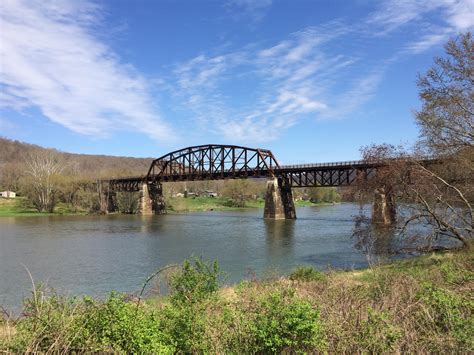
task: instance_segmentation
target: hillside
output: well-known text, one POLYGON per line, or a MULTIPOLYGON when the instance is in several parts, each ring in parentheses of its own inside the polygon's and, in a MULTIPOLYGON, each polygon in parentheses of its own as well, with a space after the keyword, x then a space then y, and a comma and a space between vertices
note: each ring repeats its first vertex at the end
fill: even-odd
POLYGON ((12 140, 0 137, 0 187, 15 189, 13 185, 23 173, 26 162, 33 156, 37 155, 46 156, 51 156, 62 163, 66 171, 83 176, 97 177, 98 176, 110 176, 141 175, 146 173, 151 162, 152 158, 141 158, 123 157, 100 155, 76 154, 64 152, 49 148, 44 148, 40 146, 12 140))

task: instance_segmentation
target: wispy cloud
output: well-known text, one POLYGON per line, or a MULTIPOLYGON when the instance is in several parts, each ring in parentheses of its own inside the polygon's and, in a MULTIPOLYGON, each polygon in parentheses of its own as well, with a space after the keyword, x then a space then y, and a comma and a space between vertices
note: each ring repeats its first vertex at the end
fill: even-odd
POLYGON ((387 34, 411 23, 417 23, 418 30, 422 31, 421 37, 414 40, 407 45, 407 51, 416 54, 424 51, 447 40, 451 36, 459 32, 469 30, 474 27, 474 0, 386 0, 379 3, 378 9, 367 18, 367 25, 379 26, 379 34, 387 34), (426 19, 428 15, 435 13, 439 16, 438 24, 432 24, 426 19))
POLYGON ((0 56, 1 54, 0 81, 2 94, 1 103, 14 108, 37 107, 50 120, 66 127, 75 132, 93 136, 102 136, 117 130, 131 130, 141 132, 156 139, 167 139, 170 135, 170 127, 160 118, 149 94, 146 81, 132 66, 122 63, 119 58, 95 33, 101 22, 101 8, 87 1, 58 1, 52 2, 12 0, 3 0, 0 5, 1 27, 0 56))
POLYGON ((272 4, 273 0, 228 0, 223 4, 232 15, 235 19, 248 18, 255 23, 261 21, 265 15, 265 13, 272 4))
POLYGON ((252 46, 230 53, 213 56, 200 55, 185 63, 179 64, 174 72, 177 78, 172 80, 179 83, 178 97, 197 115, 199 123, 206 129, 211 130, 229 139, 250 142, 266 141, 275 139, 303 118, 308 117, 327 119, 342 117, 366 102, 372 97, 374 88, 378 85, 381 73, 374 74, 372 69, 365 70, 365 75, 354 79, 354 85, 359 93, 350 87, 345 95, 341 94, 334 98, 333 91, 338 82, 359 59, 343 54, 334 54, 324 47, 336 39, 348 34, 350 30, 341 23, 336 21, 317 27, 310 27, 292 34, 285 39, 271 46, 256 48, 252 46), (247 87, 246 91, 238 94, 246 97, 243 104, 224 94, 226 85, 231 85, 237 93, 239 87, 247 87), (339 109, 342 103, 350 109, 344 110, 339 109))

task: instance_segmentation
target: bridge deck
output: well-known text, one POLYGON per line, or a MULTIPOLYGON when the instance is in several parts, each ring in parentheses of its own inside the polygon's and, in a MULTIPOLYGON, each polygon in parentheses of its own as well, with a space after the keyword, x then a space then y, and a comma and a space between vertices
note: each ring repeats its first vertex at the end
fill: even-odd
POLYGON ((146 176, 146 175, 115 178, 108 181, 114 189, 129 191, 139 191, 139 184, 152 181, 159 182, 197 181, 206 180, 230 179, 251 178, 267 178, 271 176, 280 176, 286 178, 292 187, 333 186, 345 186, 354 183, 359 173, 371 174, 374 169, 382 164, 379 162, 368 163, 363 161, 347 161, 341 162, 289 165, 284 165, 276 167, 272 170, 265 169, 233 170, 224 171, 220 170, 209 171, 209 170, 197 172, 191 169, 181 168, 179 173, 146 176))

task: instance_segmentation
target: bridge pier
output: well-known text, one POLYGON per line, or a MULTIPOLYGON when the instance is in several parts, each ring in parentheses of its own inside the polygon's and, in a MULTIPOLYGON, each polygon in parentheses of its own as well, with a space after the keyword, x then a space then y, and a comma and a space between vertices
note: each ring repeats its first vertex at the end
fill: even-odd
POLYGON ((267 189, 265 201, 264 214, 264 219, 296 219, 296 212, 292 193, 291 186, 281 178, 274 178, 267 181, 267 189))
POLYGON ((395 202, 392 194, 386 192, 385 188, 379 188, 374 191, 374 196, 372 214, 372 223, 374 224, 388 226, 394 224, 396 220, 396 213, 395 202))
POLYGON ((108 192, 107 203, 107 213, 113 213, 118 211, 118 209, 117 196, 115 191, 110 191, 108 192))
POLYGON ((152 183, 150 184, 146 183, 142 183, 140 187, 140 194, 138 210, 138 214, 145 215, 162 214, 166 214, 165 204, 162 189, 161 183, 152 183))

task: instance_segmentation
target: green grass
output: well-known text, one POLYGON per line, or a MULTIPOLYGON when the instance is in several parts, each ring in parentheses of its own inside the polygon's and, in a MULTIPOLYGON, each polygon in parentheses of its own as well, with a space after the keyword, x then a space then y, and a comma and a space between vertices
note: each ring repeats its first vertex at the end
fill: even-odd
POLYGON ((86 213, 85 211, 81 211, 75 212, 70 209, 66 204, 62 203, 58 203, 55 209, 55 213, 45 213, 47 212, 40 213, 32 206, 26 198, 22 197, 16 197, 18 198, 10 199, 0 198, 0 217, 21 217, 42 216, 65 215, 82 215, 86 213))
MULTIPOLYGON (((212 197, 201 197, 183 198, 177 197, 175 198, 168 198, 166 201, 168 210, 172 212, 183 212, 206 211, 221 211, 242 209, 242 207, 233 206, 229 199, 222 197, 210 198, 212 197)), ((265 200, 261 198, 245 201, 245 208, 264 208, 265 200)), ((309 201, 300 201, 302 200, 294 202, 296 207, 302 207, 322 205, 330 205, 332 204, 325 203, 315 204, 309 201)))
MULTIPOLYGON (((212 211, 229 211, 243 209, 240 207, 233 206, 229 199, 221 197, 214 198, 208 197, 196 197, 192 198, 167 198, 167 209, 171 212, 189 212, 212 211)), ((0 198, 0 217, 41 216, 66 215, 82 215, 87 214, 87 211, 73 211, 65 203, 57 203, 54 213, 39 213, 25 197, 18 197, 13 199, 8 199, 0 198)), ((264 208, 265 202, 263 198, 246 201, 245 208, 264 208)), ((331 205, 326 203, 315 204, 309 201, 295 201, 295 207, 302 207, 322 205, 331 205)))

